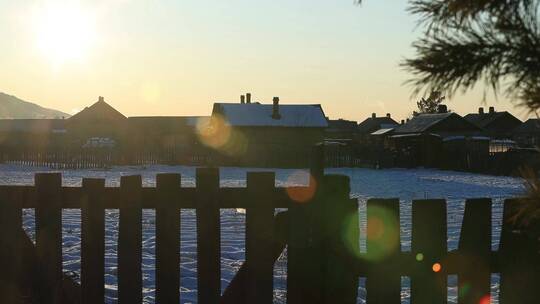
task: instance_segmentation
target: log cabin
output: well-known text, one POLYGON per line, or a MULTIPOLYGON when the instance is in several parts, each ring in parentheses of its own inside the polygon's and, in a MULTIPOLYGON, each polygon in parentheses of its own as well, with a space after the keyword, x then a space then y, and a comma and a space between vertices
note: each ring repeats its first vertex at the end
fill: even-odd
POLYGON ((280 104, 279 97, 273 97, 273 104, 262 104, 258 102, 251 102, 251 96, 247 94, 247 98, 241 97, 241 103, 214 103, 210 128, 204 132, 203 141, 214 148, 222 163, 230 165, 276 167, 290 168, 297 167, 309 167, 313 147, 324 140, 324 136, 328 123, 320 104, 280 104))

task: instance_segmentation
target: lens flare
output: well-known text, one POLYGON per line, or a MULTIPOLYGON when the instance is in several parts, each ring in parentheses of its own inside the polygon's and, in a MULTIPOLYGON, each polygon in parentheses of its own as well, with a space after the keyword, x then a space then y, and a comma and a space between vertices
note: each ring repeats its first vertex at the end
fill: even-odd
POLYGON ((232 128, 224 118, 223 116, 213 114, 215 115, 209 118, 202 118, 197 122, 196 129, 198 137, 203 144, 220 152, 228 156, 239 156, 245 154, 248 148, 248 140, 241 131, 232 128))
POLYGON ((458 294, 460 298, 462 298, 466 296, 470 290, 471 289, 471 285, 469 283, 465 283, 460 286, 459 285, 458 294))
POLYGON ((399 245, 400 230, 399 223, 391 211, 380 207, 368 208, 367 233, 367 243, 368 251, 366 257, 369 260, 381 260, 394 253, 399 245))
POLYGON ((490 295, 485 295, 485 296, 481 298, 479 304, 491 304, 491 299, 490 295))
MULTIPOLYGON (((309 183, 307 186, 297 187, 286 187, 287 195, 294 201, 300 203, 306 203, 310 201, 313 197, 316 191, 317 187, 317 183, 311 175, 309 178, 309 183)), ((305 173, 299 171, 292 174, 288 179, 289 182, 292 182, 292 180, 296 180, 297 176, 305 173)))
POLYGON ((491 297, 490 295, 486 295, 481 298, 479 303, 477 304, 491 304, 491 297))
POLYGON ((143 101, 150 104, 154 104, 158 102, 161 96, 161 87, 159 84, 155 83, 146 83, 141 86, 140 91, 140 95, 143 101))
POLYGON ((196 127, 197 133, 200 140, 206 145, 212 148, 217 149, 221 148, 227 143, 230 138, 231 134, 231 129, 222 116, 214 115, 210 118, 202 118, 198 120, 196 127))

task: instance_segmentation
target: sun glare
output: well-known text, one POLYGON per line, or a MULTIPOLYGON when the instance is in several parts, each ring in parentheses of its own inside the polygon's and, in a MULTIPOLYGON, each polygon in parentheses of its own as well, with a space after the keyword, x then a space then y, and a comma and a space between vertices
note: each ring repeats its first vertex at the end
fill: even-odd
POLYGON ((79 5, 75 5, 71 2, 62 4, 58 3, 55 4, 37 8, 35 12, 34 24, 36 36, 36 42, 39 49, 48 60, 55 65, 59 65, 71 61, 81 61, 86 57, 94 45, 96 38, 96 22, 91 10, 85 8, 79 5))

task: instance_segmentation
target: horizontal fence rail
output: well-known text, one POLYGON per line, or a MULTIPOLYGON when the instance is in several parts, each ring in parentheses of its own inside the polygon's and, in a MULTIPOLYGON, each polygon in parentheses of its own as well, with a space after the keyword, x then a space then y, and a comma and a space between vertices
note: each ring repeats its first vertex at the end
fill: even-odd
POLYGON ((506 200, 504 207, 504 219, 499 250, 491 250, 492 203, 490 198, 467 199, 458 249, 449 252, 447 248, 447 206, 445 200, 413 200, 412 205, 412 243, 410 252, 402 252, 400 246, 400 199, 370 199, 367 203, 367 252, 361 253, 359 247, 360 232, 357 200, 350 198, 349 177, 315 172, 308 187, 275 188, 275 174, 270 172, 247 173, 247 188, 219 188, 219 170, 214 168, 198 168, 196 176, 196 187, 183 188, 180 174, 157 174, 155 188, 142 187, 141 176, 122 176, 119 188, 106 187, 103 179, 83 179, 82 187, 61 187, 62 177, 57 173, 35 174, 35 186, 0 186, 0 266, 4 274, 0 279, 0 299, 2 303, 16 303, 15 298, 30 298, 41 303, 66 303, 65 280, 62 270, 61 210, 67 208, 81 209, 81 283, 76 295, 81 303, 100 303, 104 301, 104 209, 119 209, 118 264, 118 303, 142 303, 142 209, 156 209, 156 303, 178 303, 180 296, 180 209, 195 209, 197 227, 198 303, 273 303, 273 266, 283 251, 287 247, 287 303, 356 303, 360 277, 366 277, 367 303, 401 303, 401 277, 408 276, 411 282, 411 303, 447 303, 447 275, 457 275, 459 288, 458 303, 488 303, 493 272, 500 274, 500 303, 537 303, 539 296, 540 261, 535 241, 508 222, 521 200, 506 200), (221 294, 220 235, 220 212, 224 208, 246 208, 246 260, 225 291, 221 294), (36 209, 36 245, 31 244, 22 229, 21 214, 23 207, 36 209))

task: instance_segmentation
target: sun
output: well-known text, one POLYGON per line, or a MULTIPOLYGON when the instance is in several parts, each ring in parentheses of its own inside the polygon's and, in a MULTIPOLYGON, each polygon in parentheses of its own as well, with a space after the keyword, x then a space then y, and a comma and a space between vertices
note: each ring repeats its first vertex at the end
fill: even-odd
POLYGON ((89 54, 95 43, 97 35, 95 15, 93 16, 92 11, 72 2, 66 3, 57 3, 36 9, 34 16, 36 40, 37 47, 44 56, 54 65, 60 65, 72 61, 80 61, 86 58, 89 54))

